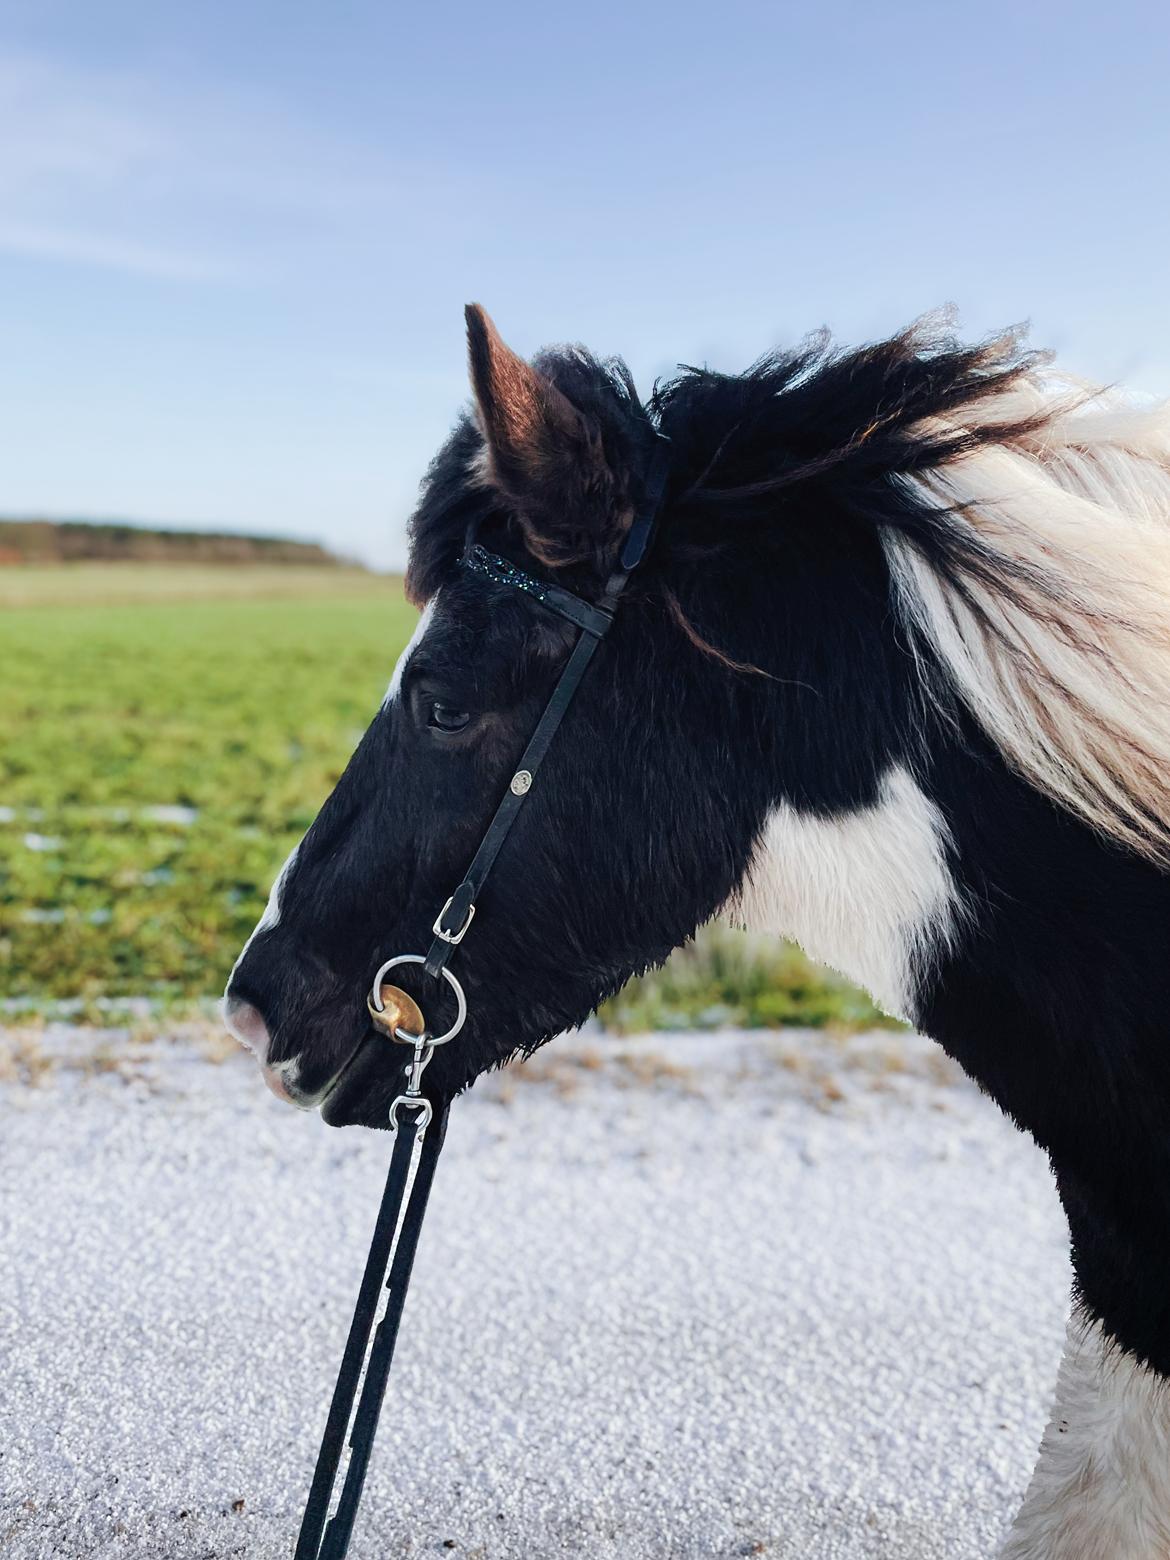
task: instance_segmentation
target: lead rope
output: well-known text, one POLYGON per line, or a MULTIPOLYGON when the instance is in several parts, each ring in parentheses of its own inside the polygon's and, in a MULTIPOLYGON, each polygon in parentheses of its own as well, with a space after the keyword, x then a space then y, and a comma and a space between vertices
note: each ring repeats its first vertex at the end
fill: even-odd
POLYGON ((650 544, 667 477, 668 442, 656 433, 643 504, 626 538, 618 563, 599 604, 589 603, 558 586, 537 579, 476 545, 468 545, 461 564, 498 585, 517 588, 581 632, 466 874, 435 920, 431 947, 426 955, 398 955, 386 961, 375 974, 367 1004, 373 1024, 393 1042, 413 1047, 413 1058, 404 1066, 405 1086, 390 1106, 390 1129, 395 1139, 386 1184, 301 1523, 294 1560, 345 1560, 365 1481, 428 1197, 445 1135, 449 1101, 441 1101, 437 1111, 421 1092, 421 1076, 436 1047, 456 1037, 467 1016, 463 987, 447 966, 475 916, 477 899, 591 659, 611 625, 615 608, 633 570, 641 564, 650 544), (384 984, 386 974, 400 965, 418 965, 450 986, 456 1001, 455 1021, 446 1032, 432 1037, 407 993, 384 984), (349 1455, 337 1508, 328 1513, 346 1447, 349 1455), (382 1293, 386 1300, 381 1320, 374 1326, 382 1293), (402 1014, 409 1013, 416 1028, 402 1027, 402 1014))
POLYGON ((424 1215, 447 1124, 448 1105, 444 1102, 436 1114, 420 1088, 422 1072, 433 1054, 433 1043, 425 1031, 417 1037, 396 1029, 394 1040, 413 1045, 413 1058, 405 1066, 405 1089, 391 1105, 391 1128, 395 1138, 389 1170, 301 1524, 294 1560, 345 1560, 364 1484, 424 1215), (332 1495, 348 1442, 349 1456, 337 1509, 329 1516, 332 1495), (380 1297, 385 1294, 384 1312, 374 1331, 380 1297))

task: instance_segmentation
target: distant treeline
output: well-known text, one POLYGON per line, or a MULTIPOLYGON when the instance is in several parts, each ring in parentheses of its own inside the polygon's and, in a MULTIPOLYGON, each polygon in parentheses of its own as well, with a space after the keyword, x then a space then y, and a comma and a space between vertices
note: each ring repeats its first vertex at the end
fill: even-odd
POLYGON ((281 538, 227 533, 177 531, 113 522, 22 520, 0 520, 0 566, 9 565, 106 561, 288 564, 292 565, 337 566, 342 561, 318 544, 281 538))

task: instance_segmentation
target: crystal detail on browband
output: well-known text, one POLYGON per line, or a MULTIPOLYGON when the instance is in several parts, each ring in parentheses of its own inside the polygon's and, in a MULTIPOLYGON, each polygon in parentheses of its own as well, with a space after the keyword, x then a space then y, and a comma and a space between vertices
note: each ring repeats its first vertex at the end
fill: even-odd
POLYGON ((508 560, 489 552, 477 543, 462 557, 462 566, 484 576, 495 583, 510 586, 524 591, 539 601, 545 601, 549 588, 547 584, 530 575, 508 560))

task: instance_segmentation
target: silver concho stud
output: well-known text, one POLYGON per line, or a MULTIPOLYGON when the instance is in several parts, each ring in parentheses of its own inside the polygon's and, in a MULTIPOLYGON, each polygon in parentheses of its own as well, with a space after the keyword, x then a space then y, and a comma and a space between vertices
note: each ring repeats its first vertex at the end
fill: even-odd
POLYGON ((510 791, 517 796, 525 795, 529 790, 532 784, 532 774, 526 770, 520 770, 513 777, 510 784, 510 791))

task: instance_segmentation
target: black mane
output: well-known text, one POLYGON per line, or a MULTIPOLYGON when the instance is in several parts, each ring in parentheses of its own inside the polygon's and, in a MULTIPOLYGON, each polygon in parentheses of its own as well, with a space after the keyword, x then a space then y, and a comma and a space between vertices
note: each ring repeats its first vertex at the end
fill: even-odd
MULTIPOLYGON (((763 544, 791 508, 790 500, 820 497, 832 511, 865 523, 903 529, 949 574, 959 542, 950 530, 933 524, 921 505, 905 502, 894 479, 922 473, 978 448, 1019 434, 1020 424, 956 422, 964 411, 1002 394, 1044 362, 1043 354, 1025 351, 1012 333, 970 347, 943 331, 920 324, 877 344, 850 350, 837 349, 823 331, 793 350, 770 352, 738 376, 689 365, 656 386, 644 406, 621 358, 599 359, 580 346, 547 349, 533 364, 596 423, 608 458, 618 462, 643 445, 648 421, 672 442, 671 469, 662 529, 664 547, 709 552, 750 536, 763 544)), ((469 410, 430 465, 410 527, 412 551, 407 585, 413 600, 424 601, 448 577, 470 528, 507 515, 478 472, 485 440, 469 410)), ((963 565, 979 569, 982 561, 963 556, 963 565)))

